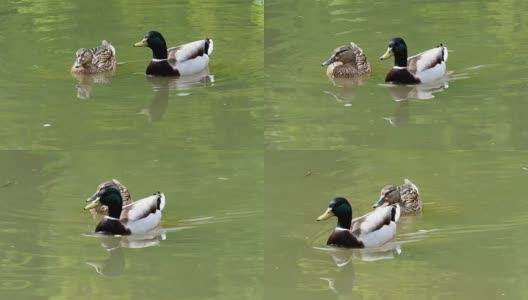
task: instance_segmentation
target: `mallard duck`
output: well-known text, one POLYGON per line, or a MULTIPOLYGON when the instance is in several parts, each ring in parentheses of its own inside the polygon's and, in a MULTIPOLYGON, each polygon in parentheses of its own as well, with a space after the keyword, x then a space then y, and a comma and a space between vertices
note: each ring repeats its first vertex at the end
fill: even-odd
POLYGON ((426 51, 411 57, 407 58, 407 46, 402 38, 393 38, 389 43, 387 51, 380 57, 380 61, 394 56, 394 65, 385 78, 385 82, 389 82, 397 84, 416 84, 428 82, 433 82, 442 78, 446 72, 446 62, 448 58, 448 49, 441 44, 432 49, 426 51))
MULTIPOLYGON (((96 190, 96 194, 104 188, 113 187, 117 188, 120 192, 122 198, 123 206, 131 204, 133 201, 129 192, 127 188, 120 182, 116 179, 112 179, 111 181, 107 181, 100 184, 98 186, 96 190)), ((98 206, 98 207, 91 209, 90 210, 93 216, 106 215, 108 210, 107 206, 98 206)))
POLYGON ((154 31, 149 31, 142 40, 134 45, 134 47, 149 47, 152 51, 153 57, 146 70, 146 75, 163 76, 171 76, 190 75, 199 73, 208 68, 209 57, 212 53, 213 49, 213 40, 208 38, 196 41, 167 49, 166 43, 161 33, 154 31))
POLYGON ((351 41, 350 46, 341 46, 335 49, 332 55, 329 59, 322 63, 322 66, 328 66, 326 74, 331 78, 349 78, 370 73, 371 69, 366 56, 364 55, 363 50, 351 41))
POLYGON ((90 202, 84 209, 92 209, 104 205, 108 207, 108 214, 99 223, 96 227, 95 232, 111 234, 126 235, 147 232, 157 227, 161 224, 162 211, 165 205, 165 197, 163 193, 158 192, 151 196, 134 202, 123 207, 123 200, 120 191, 114 186, 108 186, 103 188, 86 200, 90 202))
POLYGON ((338 217, 337 226, 327 241, 327 245, 342 247, 355 248, 378 247, 391 240, 396 236, 396 223, 399 219, 400 209, 398 205, 391 205, 376 210, 358 218, 352 219, 352 208, 347 199, 341 197, 337 197, 330 202, 328 208, 324 214, 317 218, 317 221, 325 220, 333 216, 338 217))
POLYGON ((114 71, 116 67, 116 52, 114 47, 109 43, 105 40, 103 40, 100 46, 93 48, 89 49, 81 48, 76 52, 76 61, 72 67, 71 72, 77 74, 93 74, 103 72, 114 71))
POLYGON ((389 185, 384 187, 381 191, 379 200, 373 205, 373 208, 376 208, 389 205, 398 204, 401 208, 401 215, 407 215, 414 214, 420 212, 422 209, 422 202, 419 196, 419 191, 416 185, 412 183, 409 179, 405 179, 403 185, 399 186, 389 185))

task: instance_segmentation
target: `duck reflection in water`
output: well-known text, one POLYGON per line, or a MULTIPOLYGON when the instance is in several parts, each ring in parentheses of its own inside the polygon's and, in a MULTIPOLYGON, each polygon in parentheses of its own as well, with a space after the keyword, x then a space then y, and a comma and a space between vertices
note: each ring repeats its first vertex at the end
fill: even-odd
POLYGON ((425 100, 434 99, 434 93, 444 92, 448 87, 448 82, 446 78, 438 81, 416 85, 404 85, 382 84, 388 91, 391 96, 396 103, 396 105, 391 116, 383 118, 393 126, 398 127, 410 124, 409 123, 409 113, 410 99, 425 100))
POLYGON ((177 77, 169 77, 147 76, 147 80, 152 84, 153 96, 149 106, 140 110, 139 114, 144 114, 149 122, 156 122, 161 120, 168 107, 169 91, 172 90, 176 90, 178 96, 186 96, 190 95, 193 89, 213 85, 214 81, 214 76, 209 74, 209 70, 207 69, 200 73, 192 75, 177 77))
POLYGON ((166 235, 165 231, 160 230, 156 231, 153 231, 146 234, 125 236, 120 236, 98 235, 101 247, 107 251, 109 255, 106 259, 98 261, 86 261, 86 264, 94 268, 95 271, 99 274, 106 277, 118 277, 124 273, 126 264, 125 259, 124 248, 145 248, 159 245, 161 241, 166 239, 166 235))
POLYGON ((429 83, 424 83, 416 85, 403 85, 387 84, 383 84, 387 89, 392 97, 396 101, 401 101, 409 99, 427 100, 434 98, 434 93, 443 92, 449 87, 447 78, 443 78, 443 79, 429 83))
POLYGON ((105 84, 110 83, 115 72, 104 72, 106 73, 90 74, 82 74, 72 73, 72 76, 78 81, 76 85, 77 94, 77 98, 85 100, 90 98, 94 84, 105 84))
MULTIPOLYGON (((402 253, 399 243, 391 242, 384 245, 378 248, 350 249, 336 248, 315 248, 324 251, 329 254, 336 265, 336 268, 332 270, 324 277, 320 277, 320 279, 326 281, 330 290, 337 295, 337 299, 347 299, 360 292, 354 291, 355 275, 353 260, 374 261, 388 259, 393 259, 402 253)), ((360 297, 362 295, 356 295, 360 297)))
POLYGON ((356 77, 350 78, 337 78, 331 79, 334 88, 331 90, 326 90, 322 92, 329 95, 331 95, 338 103, 342 103, 344 105, 350 105, 355 97, 356 97, 359 89, 369 78, 370 74, 365 74, 356 77))

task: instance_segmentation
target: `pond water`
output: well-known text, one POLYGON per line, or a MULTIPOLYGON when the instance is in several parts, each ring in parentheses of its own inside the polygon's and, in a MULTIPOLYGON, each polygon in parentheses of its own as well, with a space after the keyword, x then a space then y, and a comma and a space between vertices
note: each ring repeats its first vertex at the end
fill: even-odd
POLYGON ((524 15, 528 4, 521 1, 456 2, 393 1, 291 0, 249 1, 158 1, 155 5, 139 0, 109 2, 22 0, 1 3, 0 64, 0 138, 0 196, 3 204, 0 213, 0 295, 2 299, 135 299, 382 299, 528 299, 526 242, 523 229, 528 223, 522 185, 528 177, 528 131, 523 120, 528 107, 525 69, 528 20, 524 15), (401 218, 396 240, 377 250, 335 250, 324 244, 336 221, 315 222, 334 196, 345 196, 352 202, 355 217, 369 212, 384 185, 402 183, 408 177, 419 187, 425 210, 419 216, 401 218), (162 230, 140 237, 103 237, 92 234, 97 221, 83 210, 84 200, 93 193, 98 184, 115 177, 127 186, 135 200, 162 190, 167 197, 162 230), (148 49, 131 47, 151 29, 162 32, 170 46, 210 36, 215 42, 208 75, 175 79, 149 78, 143 73, 152 55, 148 49), (418 87, 395 87, 382 84, 392 62, 377 60, 394 36, 403 36, 412 55, 442 43, 449 48, 448 77, 441 83, 418 87), (350 81, 330 81, 321 65, 336 47, 355 41, 369 57, 373 72, 369 77, 350 81), (74 77, 69 73, 77 48, 98 46, 104 38, 117 48, 118 69, 112 76, 74 77))
POLYGON ((528 177, 528 131, 523 120, 528 109, 525 62, 528 55, 523 49, 528 41, 528 20, 522 13, 528 4, 518 1, 469 2, 391 1, 311 1, 273 1, 266 1, 265 52, 266 93, 265 138, 265 290, 270 299, 520 299, 528 297, 526 284, 528 258, 523 254, 528 244, 523 231, 528 222, 522 186, 528 177), (326 240, 336 221, 315 222, 334 196, 345 196, 352 202, 355 217, 370 211, 382 187, 388 184, 400 184, 408 177, 418 186, 425 204, 423 215, 413 218, 404 217, 398 225, 397 243, 375 252, 347 251, 331 251, 325 245, 326 240), (443 43, 450 51, 447 66, 450 73, 447 82, 423 89, 386 87, 382 83, 393 62, 377 60, 387 49, 388 40, 401 35, 406 41, 411 55, 443 43), (369 58, 373 70, 370 78, 354 82, 333 82, 327 79, 321 63, 327 59, 335 48, 352 41, 359 45, 369 58))
POLYGON ((1 147, 0 196, 2 200, 0 240, 0 298, 5 299, 218 299, 245 299, 262 296, 263 256, 262 218, 263 146, 263 57, 264 7, 257 1, 157 1, 156 5, 141 1, 33 1, 5 1, 0 4, 0 22, 4 29, 0 35, 0 45, 3 50, 0 59, 0 125, 1 147), (93 234, 96 223, 84 209, 85 199, 93 193, 98 183, 117 177, 129 190, 135 200, 159 191, 165 192, 168 201, 163 214, 163 231, 140 239, 126 238, 102 238, 93 234), (144 72, 151 58, 150 49, 132 47, 149 29, 163 32, 169 47, 210 36, 216 44, 210 62, 210 76, 198 78, 164 79, 145 77, 144 72), (70 72, 77 48, 98 46, 102 39, 109 40, 117 50, 118 68, 113 76, 74 79, 70 72), (231 50, 244 48, 244 55, 231 50))

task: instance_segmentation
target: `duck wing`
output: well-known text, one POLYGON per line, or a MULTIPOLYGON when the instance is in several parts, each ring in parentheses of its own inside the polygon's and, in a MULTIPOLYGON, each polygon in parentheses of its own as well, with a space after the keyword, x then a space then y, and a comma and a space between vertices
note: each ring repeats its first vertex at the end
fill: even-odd
POLYGON ((212 54, 213 48, 213 43, 211 39, 205 38, 207 39, 192 42, 178 46, 167 49, 168 55, 168 59, 179 63, 194 59, 198 57, 206 55, 209 56, 212 54))
POLYGON ((400 186, 403 187, 414 190, 417 193, 415 194, 419 194, 419 190, 417 186, 408 179, 406 177, 404 180, 404 185, 400 186))
POLYGON ((408 58, 408 69, 411 73, 416 74, 422 72, 426 70, 434 67, 438 64, 446 62, 448 57, 448 53, 447 48, 442 45, 440 45, 434 48, 423 52, 408 58))
POLYGON ((378 247, 395 237, 396 231, 396 223, 400 216, 400 209, 399 205, 391 205, 379 208, 363 216, 352 220, 352 226, 351 233, 355 236, 363 243, 365 247, 378 247))
POLYGON ((353 50, 356 56, 356 66, 359 71, 361 71, 361 74, 368 73, 371 71, 370 65, 366 56, 361 48, 355 44, 356 43, 351 42, 351 47, 353 50))
POLYGON ((213 48, 213 43, 211 39, 206 39, 193 42, 168 49, 168 58, 170 63, 175 70, 177 70, 180 75, 191 75, 200 73, 203 71, 208 69, 209 56, 212 52, 213 48))
POLYGON ((408 179, 405 179, 404 184, 400 188, 400 195, 404 208, 404 214, 419 212, 422 208, 422 202, 419 195, 419 188, 408 179))
POLYGON ((139 233, 148 231, 158 226, 161 222, 161 212, 165 205, 165 197, 163 193, 158 192, 153 195, 123 207, 120 219, 123 224, 133 233, 139 233))
POLYGON ((104 71, 112 70, 115 66, 116 62, 115 57, 116 52, 114 47, 109 43, 105 40, 103 40, 101 45, 93 49, 93 55, 92 64, 98 69, 104 71))

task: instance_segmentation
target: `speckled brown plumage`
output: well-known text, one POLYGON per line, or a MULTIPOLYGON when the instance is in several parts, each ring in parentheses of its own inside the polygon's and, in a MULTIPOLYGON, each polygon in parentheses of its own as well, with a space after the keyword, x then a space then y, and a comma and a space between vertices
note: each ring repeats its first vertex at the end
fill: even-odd
POLYGON ((389 185, 384 187, 381 191, 381 196, 384 200, 380 199, 383 203, 380 205, 399 204, 401 208, 401 215, 410 215, 418 213, 422 211, 423 204, 419 196, 419 190, 410 180, 406 179, 405 180, 404 184, 400 186, 389 185))
POLYGON ((89 49, 81 48, 76 53, 76 61, 72 67, 71 72, 77 74, 94 74, 104 72, 114 71, 116 67, 115 49, 111 44, 104 40, 103 40, 101 45, 97 47, 89 49))
POLYGON ((329 78, 350 78, 370 73, 371 69, 367 58, 362 49, 352 42, 350 46, 342 46, 335 49, 330 59, 326 61, 323 65, 327 65, 325 63, 331 62, 328 66, 326 73, 329 78))

